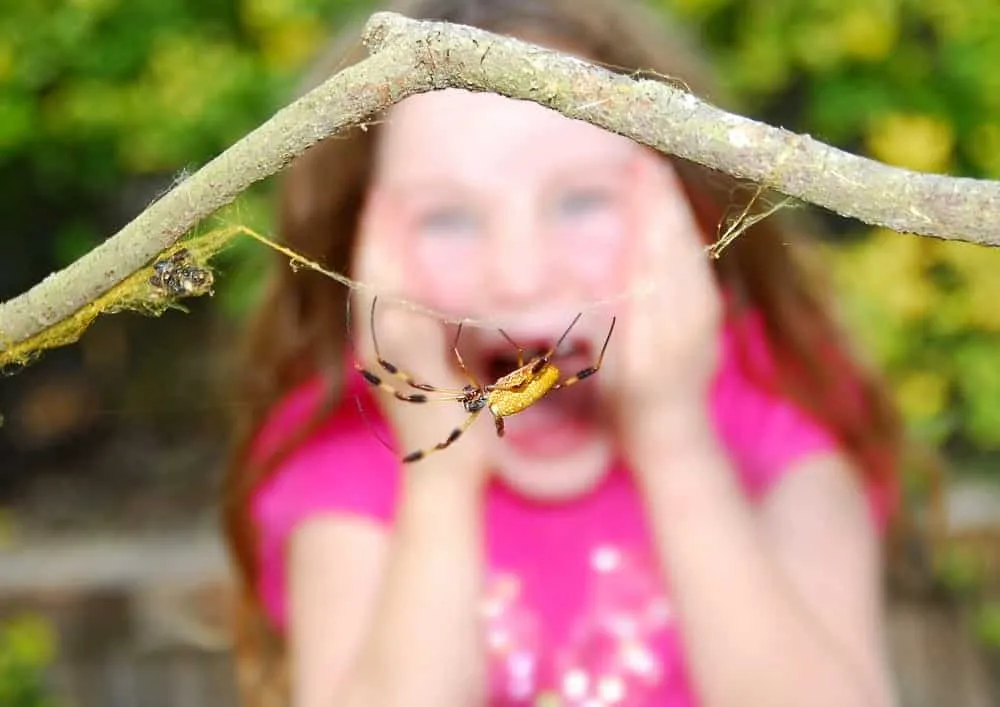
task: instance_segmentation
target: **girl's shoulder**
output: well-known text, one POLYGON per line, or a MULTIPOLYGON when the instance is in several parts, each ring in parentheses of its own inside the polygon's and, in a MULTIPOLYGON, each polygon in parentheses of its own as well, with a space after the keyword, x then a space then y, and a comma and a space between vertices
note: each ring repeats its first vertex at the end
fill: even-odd
POLYGON ((329 412, 322 414, 324 387, 322 379, 316 377, 306 381, 288 393, 271 412, 257 434, 250 456, 260 460, 305 431, 319 413, 315 426, 283 455, 252 496, 252 514, 259 526, 277 534, 286 533, 302 518, 316 512, 339 512, 365 516, 379 522, 389 523, 394 513, 399 470, 395 457, 379 439, 391 439, 391 432, 379 415, 369 392, 357 376, 347 375, 342 395, 329 412))
POLYGON ((363 385, 351 382, 356 376, 348 376, 343 395, 330 412, 323 414, 324 384, 319 377, 308 380, 290 391, 273 409, 260 428, 252 446, 251 459, 260 462, 291 441, 291 447, 278 461, 251 496, 250 511, 256 530, 259 565, 258 590, 267 613, 276 626, 284 627, 286 619, 286 592, 285 561, 287 546, 294 530, 304 521, 324 514, 345 515, 364 518, 383 526, 391 524, 395 511, 399 472, 394 455, 387 450, 373 433, 372 426, 386 439, 389 435, 363 385), (356 394, 364 407, 364 413, 355 401, 356 394), (301 440, 295 440, 304 430, 309 430, 301 440), (318 414, 316 426, 309 427, 318 414))
POLYGON ((750 310, 728 321, 722 333, 720 365, 711 390, 712 410, 718 432, 729 452, 747 491, 756 498, 762 495, 797 461, 810 455, 836 450, 839 445, 834 433, 814 416, 766 382, 776 367, 760 313, 750 310))

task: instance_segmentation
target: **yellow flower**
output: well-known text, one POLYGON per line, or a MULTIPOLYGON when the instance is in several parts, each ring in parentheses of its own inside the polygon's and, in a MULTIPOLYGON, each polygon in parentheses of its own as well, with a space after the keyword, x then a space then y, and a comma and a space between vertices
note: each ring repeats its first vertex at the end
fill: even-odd
POLYGON ((296 12, 296 3, 292 0, 243 0, 239 7, 241 20, 247 26, 256 31, 262 31, 275 24, 285 21, 296 12))
POLYGON ((962 310, 965 325, 989 331, 1000 332, 1000 279, 995 275, 1000 269, 1000 254, 997 250, 966 243, 941 241, 938 245, 937 250, 940 260, 954 269, 961 278, 963 284, 957 295, 958 303, 962 310))
POLYGON ((985 172, 987 177, 995 179, 1000 178, 1000 122, 980 124, 971 130, 967 143, 970 147, 967 151, 971 159, 985 172))
POLYGON ((54 659, 56 652, 56 636, 53 628, 43 617, 30 614, 26 614, 9 620, 6 625, 1 627, 8 648, 18 660, 30 665, 39 666, 47 665, 54 659))
POLYGON ((880 7, 875 4, 867 4, 852 9, 841 17, 839 24, 839 38, 845 54, 862 60, 873 61, 881 60, 888 56, 895 45, 898 37, 898 19, 891 6, 880 7))
POLYGON ((865 241, 846 250, 837 260, 837 279, 841 286, 853 297, 877 302, 894 317, 902 321, 909 321, 924 317, 934 304, 934 290, 924 273, 928 264, 926 239, 885 229, 875 229, 865 241))
POLYGON ((908 417, 917 420, 924 420, 932 418, 940 414, 944 410, 947 399, 948 387, 948 382, 945 376, 938 372, 932 371, 912 371, 904 374, 902 378, 894 387, 895 396, 898 403, 908 417))
POLYGON ((934 116, 910 114, 890 113, 874 118, 868 128, 866 138, 867 149, 872 156, 885 163, 918 171, 939 173, 947 171, 954 149, 955 137, 952 125, 934 116))
POLYGON ((303 18, 296 20, 288 20, 274 25, 261 33, 262 50, 266 63, 273 68, 282 69, 293 69, 299 67, 312 56, 324 37, 323 25, 314 20, 303 18))

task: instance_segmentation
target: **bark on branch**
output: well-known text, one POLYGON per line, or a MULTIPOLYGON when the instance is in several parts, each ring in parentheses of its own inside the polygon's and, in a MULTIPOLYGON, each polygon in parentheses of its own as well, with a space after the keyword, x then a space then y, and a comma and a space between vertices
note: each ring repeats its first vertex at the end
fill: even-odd
POLYGON ((24 294, 0 305, 0 352, 62 320, 138 270, 209 215, 230 202, 252 184, 275 173, 315 143, 366 121, 408 96, 449 87, 492 92, 537 103, 620 134, 660 150, 760 184, 860 221, 904 232, 995 246, 1000 244, 1000 182, 922 174, 888 166, 832 148, 813 139, 727 113, 668 83, 620 75, 553 51, 469 27, 413 20, 391 13, 374 13, 362 36, 371 54, 283 109, 149 207, 123 229, 63 271, 51 275, 24 294))

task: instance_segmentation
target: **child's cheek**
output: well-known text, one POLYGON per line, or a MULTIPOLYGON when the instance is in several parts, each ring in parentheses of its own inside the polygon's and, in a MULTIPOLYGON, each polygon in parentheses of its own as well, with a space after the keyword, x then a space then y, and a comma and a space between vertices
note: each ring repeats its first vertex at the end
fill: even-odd
POLYGON ((385 251, 398 260, 398 265, 402 273, 402 295, 424 306, 459 313, 473 304, 476 292, 480 289, 482 266, 482 249, 475 239, 470 239, 429 236, 421 233, 414 210, 401 200, 395 200, 386 195, 381 195, 381 200, 374 202, 369 223, 375 237, 385 239, 385 251))
POLYGON ((483 274, 486 270, 482 246, 473 240, 463 239, 412 237, 403 245, 409 261, 413 262, 412 273, 412 295, 425 305, 448 312, 464 312, 475 306, 483 286, 483 274))

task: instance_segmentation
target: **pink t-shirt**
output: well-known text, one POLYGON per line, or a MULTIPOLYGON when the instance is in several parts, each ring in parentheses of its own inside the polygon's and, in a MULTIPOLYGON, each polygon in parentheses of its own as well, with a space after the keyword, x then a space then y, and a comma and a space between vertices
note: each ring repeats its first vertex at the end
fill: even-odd
MULTIPOLYGON (((668 592, 660 581, 643 504, 627 468, 617 462, 599 487, 583 498, 562 504, 543 504, 526 500, 499 483, 490 484, 485 495, 485 550, 489 574, 482 608, 490 653, 491 705, 528 705, 547 694, 560 698, 560 704, 677 707, 698 704, 686 675, 683 654, 668 592)), ((258 488, 251 510, 260 530, 260 591, 266 610, 280 629, 286 624, 285 546, 296 525, 315 514, 353 514, 391 527, 397 502, 400 468, 398 461, 372 434, 371 423, 387 434, 367 385, 352 370, 341 407, 258 488), (362 419, 353 396, 361 393, 368 420, 362 419)), ((801 410, 751 384, 737 363, 734 331, 723 332, 722 360, 710 395, 715 424, 749 500, 758 501, 797 460, 835 448, 836 440, 801 410)), ((319 384, 314 380, 292 392, 273 413, 258 438, 257 449, 267 449, 293 432, 318 402, 319 384)), ((884 521, 887 498, 873 489, 872 505, 878 526, 884 521)), ((765 351, 762 329, 751 326, 749 343, 757 356, 765 351)))

